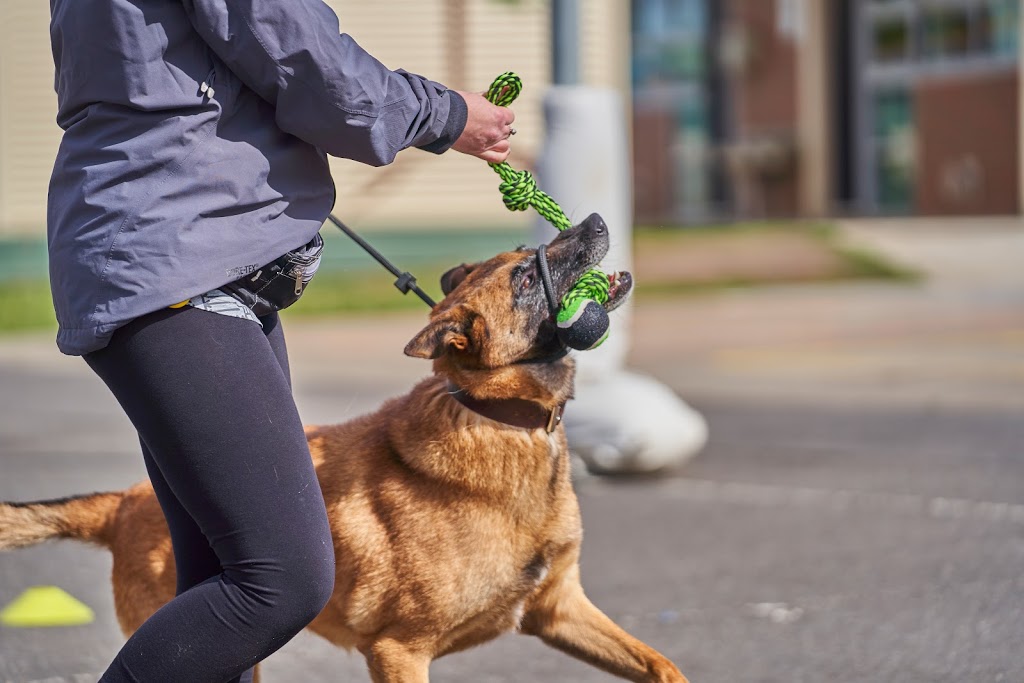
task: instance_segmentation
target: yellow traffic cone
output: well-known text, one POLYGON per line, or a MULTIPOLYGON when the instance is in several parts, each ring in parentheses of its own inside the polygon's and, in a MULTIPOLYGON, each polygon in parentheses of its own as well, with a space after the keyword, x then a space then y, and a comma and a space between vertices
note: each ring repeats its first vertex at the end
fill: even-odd
POLYGON ((27 589, 0 612, 0 624, 13 627, 30 627, 67 626, 89 624, 94 620, 94 613, 90 608, 57 586, 35 586, 27 589))

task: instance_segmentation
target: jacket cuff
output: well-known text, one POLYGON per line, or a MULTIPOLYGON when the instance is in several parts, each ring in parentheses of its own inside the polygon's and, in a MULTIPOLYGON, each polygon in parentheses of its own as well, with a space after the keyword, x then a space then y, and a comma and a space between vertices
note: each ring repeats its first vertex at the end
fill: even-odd
POLYGON ((440 135, 435 141, 418 147, 419 149, 436 154, 441 154, 449 149, 461 136, 465 128, 468 117, 468 107, 463 97, 453 90, 446 90, 449 100, 449 111, 447 120, 440 135))

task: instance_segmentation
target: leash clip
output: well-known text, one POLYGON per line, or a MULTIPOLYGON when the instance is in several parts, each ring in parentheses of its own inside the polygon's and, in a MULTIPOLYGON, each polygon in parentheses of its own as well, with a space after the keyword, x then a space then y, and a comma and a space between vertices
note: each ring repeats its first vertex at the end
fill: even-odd
POLYGON ((410 291, 416 289, 417 282, 415 277, 408 272, 403 272, 394 283, 395 287, 404 294, 406 294, 410 291))

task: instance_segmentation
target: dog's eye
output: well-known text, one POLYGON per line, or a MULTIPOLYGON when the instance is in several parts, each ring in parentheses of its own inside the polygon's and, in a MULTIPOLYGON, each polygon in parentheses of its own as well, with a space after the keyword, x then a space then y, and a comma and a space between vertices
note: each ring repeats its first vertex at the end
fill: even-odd
POLYGON ((523 277, 521 288, 525 290, 533 286, 535 279, 532 274, 528 274, 523 277))

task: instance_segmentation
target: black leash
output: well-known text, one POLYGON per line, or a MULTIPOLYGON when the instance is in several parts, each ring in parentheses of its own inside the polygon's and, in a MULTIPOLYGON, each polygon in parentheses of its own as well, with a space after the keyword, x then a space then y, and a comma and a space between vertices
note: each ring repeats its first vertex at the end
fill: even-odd
POLYGON ((333 215, 329 214, 328 219, 360 246, 397 278, 394 284, 401 293, 408 294, 411 290, 430 307, 434 308, 436 304, 417 284, 416 278, 408 272, 402 272, 367 242, 333 215))

